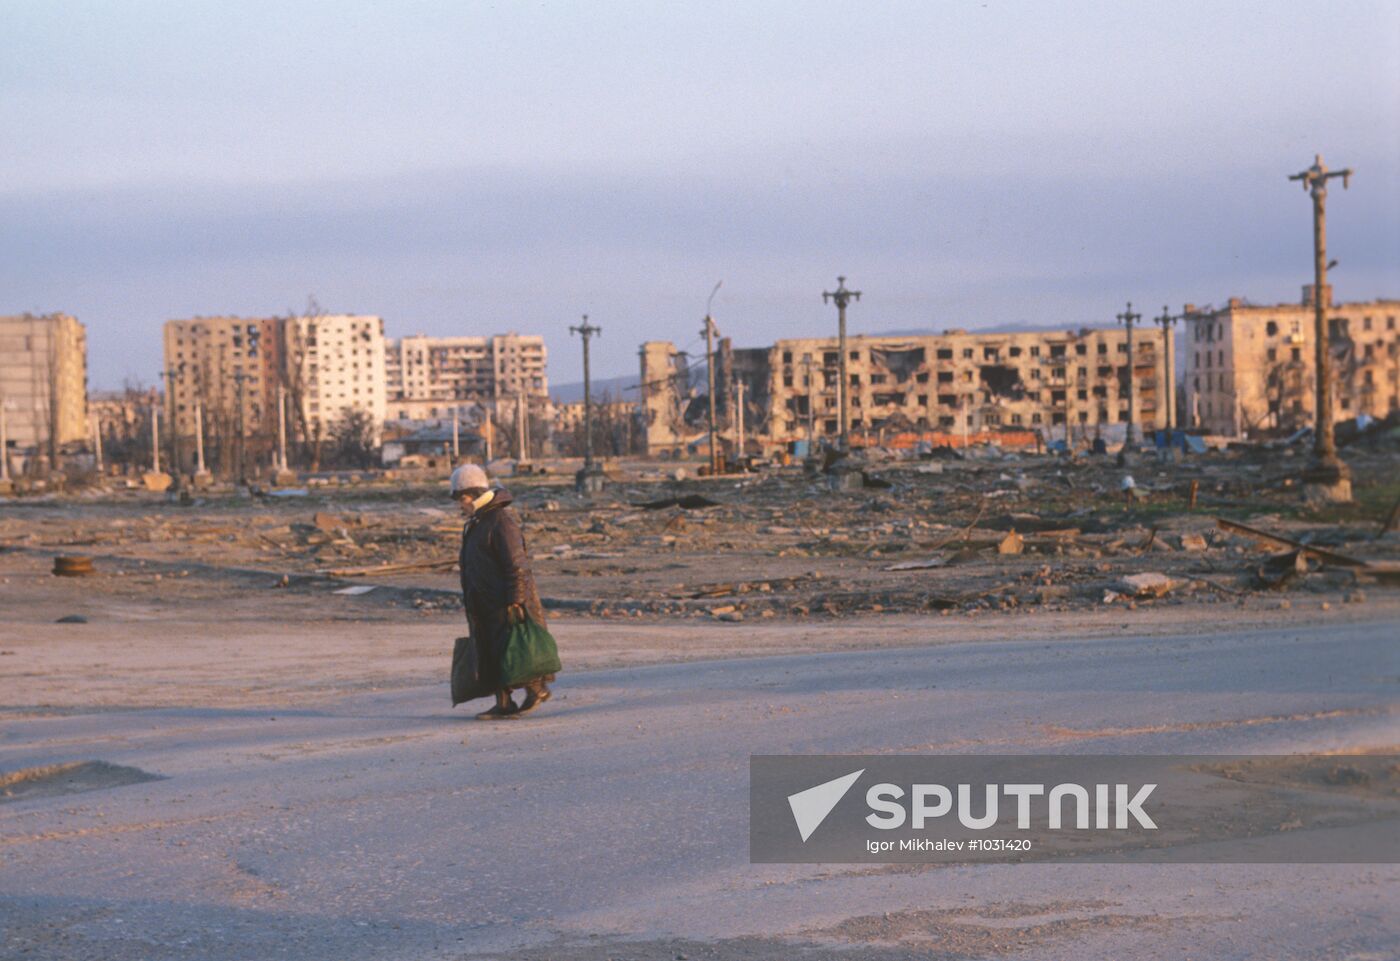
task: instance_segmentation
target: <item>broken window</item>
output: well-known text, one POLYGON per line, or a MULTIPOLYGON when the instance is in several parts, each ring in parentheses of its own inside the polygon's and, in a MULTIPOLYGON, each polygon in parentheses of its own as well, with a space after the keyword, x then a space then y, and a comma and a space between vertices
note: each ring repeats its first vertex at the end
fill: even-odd
POLYGON ((1082 356, 1087 354, 1087 345, 1083 343, 1077 343, 1076 346, 1076 354, 1082 356))
POLYGON ((1023 351, 1021 347, 1017 346, 1013 346, 1009 348, 1009 355, 1012 357, 1018 357, 1022 355, 1023 351))
POLYGON ((974 355, 974 350, 971 348, 965 348, 962 353, 963 359, 972 359, 974 355))
POLYGON ((890 392, 878 393, 873 395, 873 402, 877 405, 902 405, 906 397, 902 393, 890 392))
POLYGON ((1270 337, 1276 336, 1279 329, 1276 321, 1271 320, 1266 323, 1266 335, 1270 337))
POLYGON ((980 381, 987 389, 989 394, 1019 400, 1025 392, 1018 369, 1003 365, 981 365, 980 370, 980 381))
POLYGON ((894 375, 898 382, 905 382, 920 367, 926 363, 926 352, 923 347, 917 348, 891 349, 871 348, 870 353, 871 364, 884 368, 894 375))
POLYGON ((1066 353, 1066 345, 1062 344, 1052 344, 1050 347, 1050 357, 1063 357, 1066 353))
POLYGON ((1041 353, 1039 345, 1035 345, 1030 348, 1030 356, 1035 357, 1039 357, 1041 353))
POLYGON ((835 367, 839 365, 839 353, 835 351, 823 352, 823 365, 829 367, 835 367))
POLYGON ((985 346, 983 349, 983 359, 988 360, 994 360, 998 359, 998 348, 991 346, 985 346))
POLYGON ((937 359, 942 360, 949 360, 953 359, 953 351, 947 348, 937 349, 937 359))
POLYGON ((886 382, 886 376, 882 374, 872 374, 869 379, 871 384, 882 384, 886 382))
POLYGON ((929 374, 926 372, 921 372, 916 377, 916 382, 920 384, 924 384, 928 383, 929 379, 929 374))
POLYGON ((957 398, 955 394, 940 394, 936 396, 938 404, 942 406, 957 406, 957 398))
POLYGON ((952 371, 940 371, 938 374, 938 383, 951 383, 954 379, 954 375, 952 371))

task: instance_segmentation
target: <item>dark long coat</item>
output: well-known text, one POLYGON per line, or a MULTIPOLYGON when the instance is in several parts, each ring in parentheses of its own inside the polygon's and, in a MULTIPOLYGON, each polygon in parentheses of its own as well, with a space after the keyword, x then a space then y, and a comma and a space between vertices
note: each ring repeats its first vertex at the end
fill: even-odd
POLYGON ((469 519, 464 527, 459 563, 464 608, 472 636, 481 639, 482 649, 499 658, 508 629, 506 610, 512 604, 522 605, 531 618, 544 627, 546 620, 531 568, 529 556, 519 516, 511 506, 512 496, 508 491, 498 488, 492 501, 469 519))

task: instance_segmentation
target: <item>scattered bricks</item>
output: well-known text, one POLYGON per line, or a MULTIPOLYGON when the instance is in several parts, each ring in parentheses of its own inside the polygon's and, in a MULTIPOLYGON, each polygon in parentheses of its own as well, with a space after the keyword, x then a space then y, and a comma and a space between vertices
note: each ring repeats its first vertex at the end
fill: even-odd
POLYGON ((1119 592, 1136 597, 1161 597, 1180 586, 1181 582, 1158 572, 1146 572, 1125 576, 1119 581, 1117 587, 1119 592))
POLYGON ((1196 552, 1206 551, 1209 545, 1204 536, 1196 533, 1188 533, 1180 535, 1180 547, 1183 551, 1196 552))

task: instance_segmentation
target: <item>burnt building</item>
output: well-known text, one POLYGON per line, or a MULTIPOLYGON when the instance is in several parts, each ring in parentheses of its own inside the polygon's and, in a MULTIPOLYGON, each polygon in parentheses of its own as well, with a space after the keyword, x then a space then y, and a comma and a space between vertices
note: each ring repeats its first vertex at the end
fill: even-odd
MULTIPOLYGON (((1122 440, 1129 421, 1148 431, 1166 426, 1166 371, 1160 332, 1140 327, 1134 335, 1134 356, 1130 359, 1125 329, 1084 329, 1004 332, 948 330, 941 334, 908 336, 866 335, 847 338, 847 368, 851 445, 911 446, 921 441, 956 446, 984 441, 1023 447, 1054 438, 1122 440)), ((839 349, 836 337, 783 339, 765 349, 733 349, 722 341, 717 352, 718 429, 731 445, 738 426, 736 400, 742 396, 745 452, 769 454, 835 439, 839 433, 839 349)), ((652 342, 643 349, 642 383, 669 385, 676 380, 665 345, 652 342)), ((701 402, 679 432, 705 428, 703 360, 692 396, 701 402)), ((675 443, 673 436, 653 436, 653 420, 647 419, 649 450, 675 443)))

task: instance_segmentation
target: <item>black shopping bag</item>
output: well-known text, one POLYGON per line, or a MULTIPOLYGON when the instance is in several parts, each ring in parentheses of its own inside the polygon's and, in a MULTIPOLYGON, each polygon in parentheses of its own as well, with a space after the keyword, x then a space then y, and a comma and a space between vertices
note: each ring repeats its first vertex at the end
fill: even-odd
POLYGON ((451 672, 451 692, 453 706, 470 700, 493 695, 497 686, 488 669, 489 660, 481 649, 481 643, 476 637, 458 637, 455 641, 451 672))

